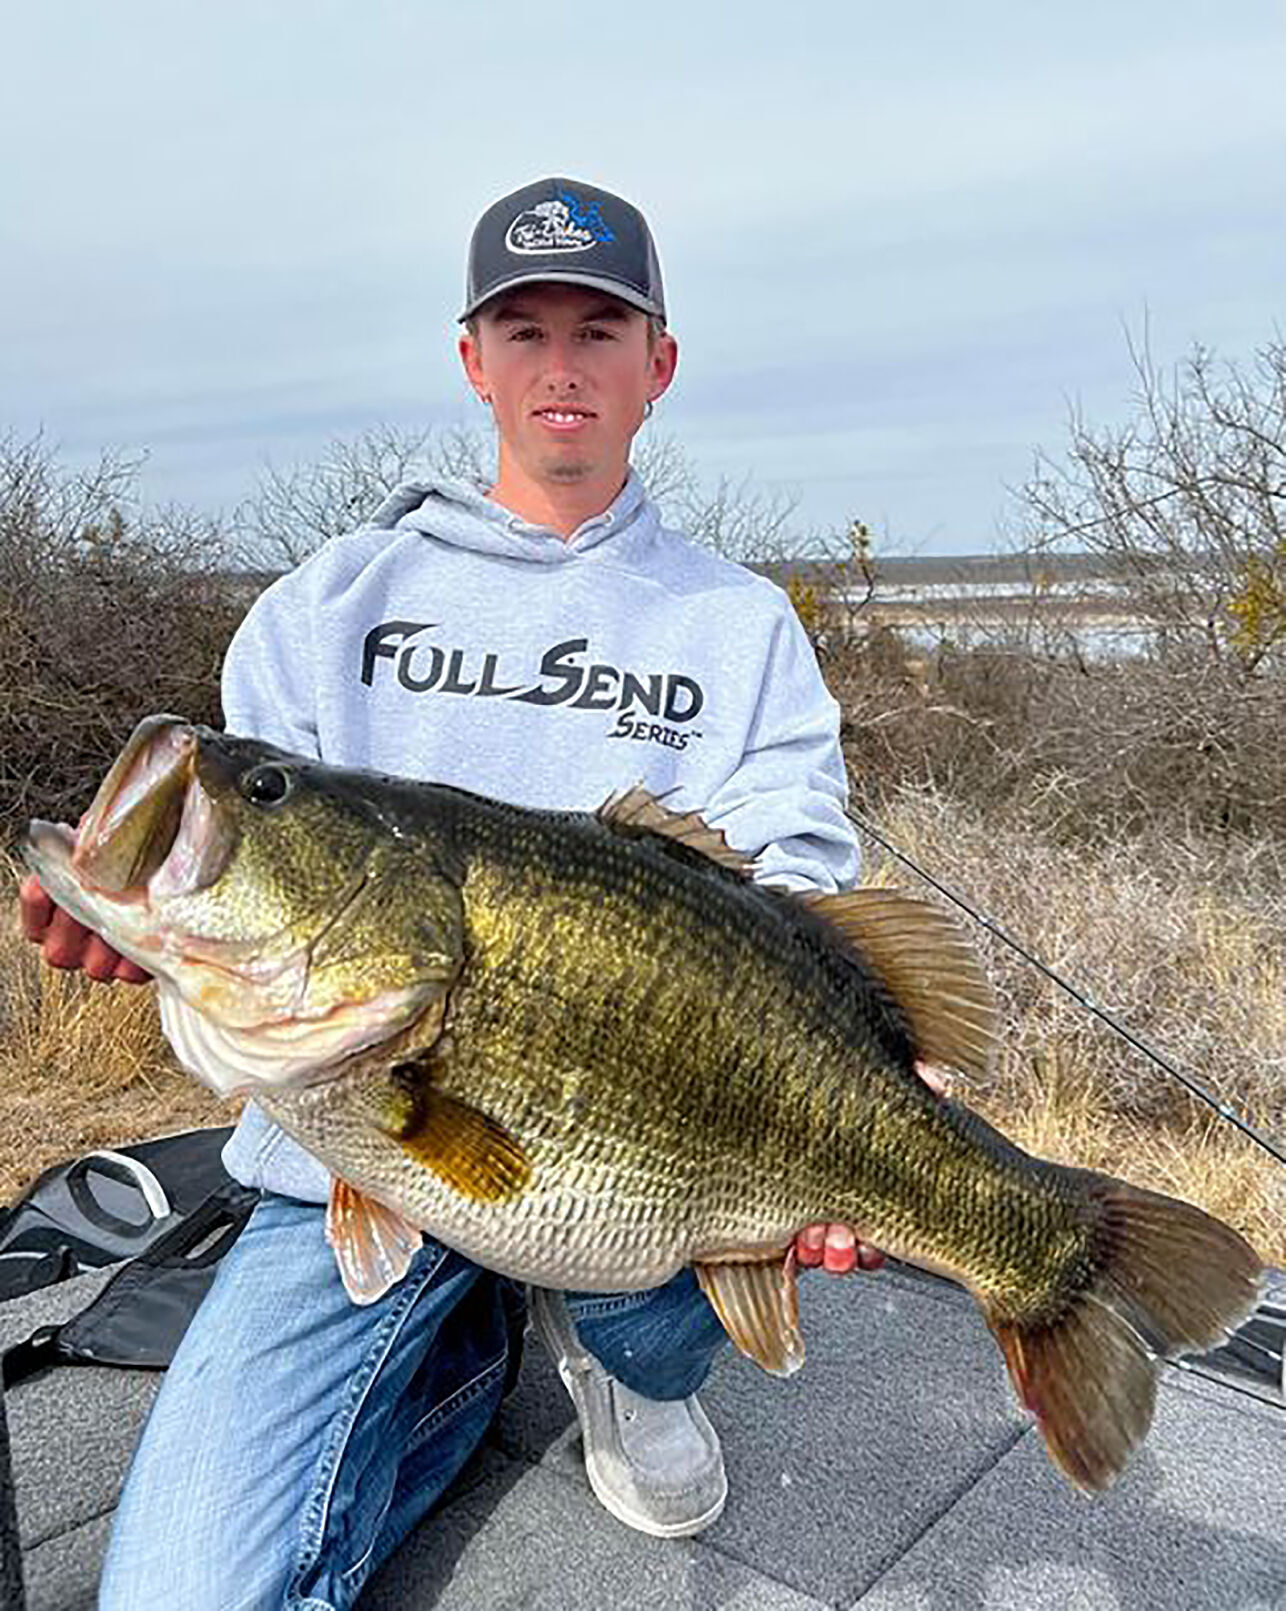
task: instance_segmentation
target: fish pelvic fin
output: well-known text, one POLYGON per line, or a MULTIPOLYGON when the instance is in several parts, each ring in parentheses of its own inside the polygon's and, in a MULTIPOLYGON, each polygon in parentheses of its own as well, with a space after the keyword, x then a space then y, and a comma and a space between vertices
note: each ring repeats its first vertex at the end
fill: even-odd
POLYGON ((788 1377, 802 1366, 806 1352, 799 1326, 799 1307, 793 1246, 783 1255, 768 1261, 696 1263, 697 1280, 735 1346, 770 1374, 788 1377))
POLYGON ((1018 1395, 1035 1421, 1055 1464, 1081 1489, 1098 1492, 1109 1487, 1149 1428, 1153 1416, 1158 1360, 1214 1348, 1255 1308, 1263 1271, 1254 1249, 1235 1230, 1190 1204, 1088 1171, 1068 1171, 1081 1176, 1099 1218, 1093 1274, 1057 1320, 1035 1327, 987 1313, 1018 1395))
POLYGON ((937 907, 893 889, 871 888, 833 894, 812 893, 796 897, 835 934, 838 941, 875 973, 904 1015, 917 1058, 979 1076, 986 1073, 994 1054, 998 1017, 994 993, 973 947, 957 924, 937 907))
POLYGON ((413 1257, 422 1244, 422 1233, 402 1216, 337 1177, 332 1182, 325 1223, 325 1237, 333 1249, 346 1291, 355 1304, 367 1305, 378 1300, 405 1275, 413 1257))

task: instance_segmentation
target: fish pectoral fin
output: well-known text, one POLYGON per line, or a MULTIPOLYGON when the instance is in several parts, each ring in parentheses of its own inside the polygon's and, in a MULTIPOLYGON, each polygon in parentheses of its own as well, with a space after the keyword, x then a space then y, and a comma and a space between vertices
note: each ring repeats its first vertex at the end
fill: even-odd
POLYGON ((334 1250, 343 1283, 352 1301, 365 1306, 380 1298, 404 1276, 416 1251, 422 1246, 422 1233, 402 1216, 337 1177, 332 1182, 325 1224, 325 1238, 334 1250))
POLYGON ((834 894, 810 893, 793 897, 824 921, 879 977, 904 1014, 919 1058, 972 1074, 985 1074, 994 1054, 998 1017, 995 996, 978 956, 959 926, 938 908, 894 889, 868 888, 834 894))
POLYGON ((400 1146, 454 1190, 478 1201, 496 1201, 515 1195, 523 1189, 532 1175, 532 1164, 520 1143, 501 1125, 476 1108, 431 1087, 417 1093, 413 1120, 395 1132, 400 1146))
POLYGON ((789 1376, 801 1367, 806 1353, 799 1325, 799 1307, 793 1246, 782 1256, 759 1262, 697 1263, 694 1268, 699 1282, 734 1345, 772 1375, 789 1376))

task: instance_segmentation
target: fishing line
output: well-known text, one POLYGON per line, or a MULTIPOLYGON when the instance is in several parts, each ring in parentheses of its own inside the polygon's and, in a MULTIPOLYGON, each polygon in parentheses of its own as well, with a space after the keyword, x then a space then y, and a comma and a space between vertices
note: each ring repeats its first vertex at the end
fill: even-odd
MULTIPOLYGON (((1220 1388, 1225 1388, 1285 1414, 1286 1401, 1275 1387, 1264 1393, 1235 1378, 1231 1371, 1212 1369, 1206 1356, 1157 1356, 1158 1364, 1210 1382, 1220 1388)), ((957 1283, 937 1272, 909 1263, 890 1254, 886 1264, 900 1276, 958 1299, 962 1296, 962 1289, 957 1283)), ((1281 1350, 1263 1345, 1240 1330, 1230 1337, 1227 1346, 1234 1344, 1240 1349, 1248 1349, 1262 1356, 1268 1367, 1255 1369, 1255 1374, 1275 1381, 1282 1368, 1281 1350)), ((1286 1318, 1286 1312, 1270 1301, 1259 1312, 1271 1322, 1286 1318)))
POLYGON ((1126 1042, 1183 1085, 1190 1092, 1282 1164, 1286 1165, 1286 1148, 1242 1117, 1232 1105, 1218 1098, 1196 1079, 1146 1042, 1118 1019, 1027 949, 998 923, 924 869, 887 839, 858 813, 850 809, 847 814, 856 826, 900 862, 1027 962, 1126 1042))
POLYGON ((1162 1362, 1170 1368, 1213 1383, 1221 1389, 1230 1390, 1280 1412, 1286 1412, 1286 1402, 1233 1381, 1228 1376, 1211 1371, 1186 1359, 1167 1359, 1162 1362))

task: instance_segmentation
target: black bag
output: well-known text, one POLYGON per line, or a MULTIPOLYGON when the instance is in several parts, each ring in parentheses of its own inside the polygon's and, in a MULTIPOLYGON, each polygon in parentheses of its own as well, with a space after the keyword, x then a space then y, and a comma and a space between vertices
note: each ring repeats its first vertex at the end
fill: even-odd
POLYGON ((234 1243, 260 1194, 233 1181, 222 1167, 221 1152, 230 1128, 192 1131, 84 1157, 45 1171, 14 1206, 0 1214, 0 1301, 123 1259, 128 1260, 81 1313, 60 1325, 45 1326, 4 1352, 0 1377, 0 1606, 17 1611, 24 1604, 21 1557, 4 1404, 5 1389, 59 1362, 151 1368, 167 1367, 216 1272, 218 1261, 234 1243))
POLYGON ((230 1179, 221 1162, 221 1150, 232 1130, 226 1127, 191 1131, 133 1144, 114 1151, 96 1151, 46 1170, 11 1208, 0 1212, 0 1302, 80 1273, 137 1256, 230 1179))
POLYGON ((229 1129, 195 1131, 123 1148, 117 1153, 93 1153, 45 1172, 0 1220, 0 1298, 13 1296, 85 1271, 128 1259, 83 1312, 60 1325, 45 1326, 5 1352, 2 1379, 7 1387, 53 1364, 78 1362, 152 1368, 168 1366, 192 1316, 213 1280, 218 1261, 234 1243, 260 1194, 230 1179, 219 1157, 229 1129))
POLYGON ((236 1240, 260 1193, 231 1181, 212 1194, 189 1216, 176 1216, 167 1231, 121 1268, 82 1312, 63 1324, 44 1326, 3 1354, 3 1384, 5 1389, 54 1364, 81 1363, 159 1369, 168 1367, 192 1317, 214 1279, 217 1263, 236 1240))

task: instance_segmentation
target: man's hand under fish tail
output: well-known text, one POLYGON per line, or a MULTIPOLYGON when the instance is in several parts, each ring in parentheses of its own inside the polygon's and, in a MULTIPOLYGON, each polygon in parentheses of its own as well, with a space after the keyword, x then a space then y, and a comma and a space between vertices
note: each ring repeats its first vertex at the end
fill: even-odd
MULTIPOLYGON (((798 1233, 795 1243, 796 1262, 802 1267, 820 1267, 833 1274, 849 1274, 859 1268, 865 1272, 876 1272, 885 1265, 885 1256, 878 1248, 857 1239, 851 1227, 837 1223, 816 1223, 808 1226, 798 1233)), ((940 1072, 923 1063, 918 1063, 915 1070, 935 1094, 942 1098, 947 1094, 948 1082, 940 1072)))

